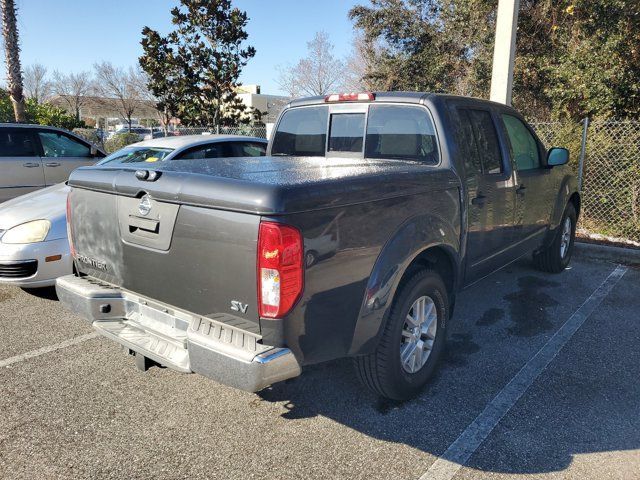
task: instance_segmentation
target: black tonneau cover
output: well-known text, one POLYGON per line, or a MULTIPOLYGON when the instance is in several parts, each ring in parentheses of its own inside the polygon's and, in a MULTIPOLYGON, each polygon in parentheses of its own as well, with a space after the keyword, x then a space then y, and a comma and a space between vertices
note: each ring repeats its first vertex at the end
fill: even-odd
POLYGON ((440 190, 458 186, 455 175, 449 170, 410 161, 312 157, 281 157, 275 156, 181 161, 176 160, 165 163, 82 167, 72 173, 68 182, 69 186, 132 197, 140 197, 146 193, 158 200, 174 203, 267 215, 292 213, 333 207, 413 194, 435 189, 440 190), (160 172, 159 178, 154 182, 137 179, 135 174, 136 170, 155 170, 160 172), (393 176, 395 181, 389 182, 389 176, 393 176))

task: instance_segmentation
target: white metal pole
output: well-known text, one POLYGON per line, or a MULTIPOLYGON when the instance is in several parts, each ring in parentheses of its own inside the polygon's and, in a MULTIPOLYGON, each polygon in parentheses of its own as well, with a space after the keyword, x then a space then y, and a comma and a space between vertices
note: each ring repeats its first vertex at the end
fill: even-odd
POLYGON ((515 58, 516 36, 518 17, 518 13, 520 0, 499 0, 497 16, 491 87, 490 99, 494 101, 509 105, 511 104, 514 62, 515 58))
POLYGON ((590 121, 591 120, 587 117, 583 119, 583 129, 581 145, 581 149, 579 159, 578 184, 578 190, 581 191, 582 189, 584 166, 587 144, 587 134, 589 126, 590 121))

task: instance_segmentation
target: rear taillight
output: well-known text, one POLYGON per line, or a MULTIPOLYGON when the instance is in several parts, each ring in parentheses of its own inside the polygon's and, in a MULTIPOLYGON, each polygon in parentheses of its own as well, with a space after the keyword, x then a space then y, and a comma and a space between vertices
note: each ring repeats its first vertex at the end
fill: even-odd
POLYGON ((375 94, 370 92, 365 92, 363 93, 344 93, 327 95, 325 98, 325 102, 329 103, 336 102, 371 101, 375 100, 375 94))
POLYGON ((258 281, 258 294, 259 316, 269 318, 280 318, 286 315, 296 303, 302 293, 304 272, 303 271, 303 240, 300 231, 293 227, 274 222, 261 222, 259 227, 257 269, 258 281))
POLYGON ((69 192, 67 196, 66 209, 66 220, 68 240, 70 248, 71 255, 75 258, 76 254, 75 248, 73 242, 73 233, 71 223, 71 209, 70 198, 71 192, 69 192))

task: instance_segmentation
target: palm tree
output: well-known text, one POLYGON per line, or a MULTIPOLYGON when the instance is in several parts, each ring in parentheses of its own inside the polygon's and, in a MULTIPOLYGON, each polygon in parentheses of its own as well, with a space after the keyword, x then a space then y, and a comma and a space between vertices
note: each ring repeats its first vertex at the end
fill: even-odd
POLYGON ((16 22, 16 10, 14 0, 0 0, 2 11, 3 37, 4 37, 7 74, 8 91, 12 101, 16 122, 26 122, 25 103, 23 93, 23 82, 19 55, 20 51, 18 40, 18 32, 16 22))

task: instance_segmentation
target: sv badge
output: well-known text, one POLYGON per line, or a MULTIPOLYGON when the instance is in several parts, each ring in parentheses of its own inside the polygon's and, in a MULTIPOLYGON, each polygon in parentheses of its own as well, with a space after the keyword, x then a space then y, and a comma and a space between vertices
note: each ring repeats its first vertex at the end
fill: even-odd
POLYGON ((231 310, 236 311, 243 313, 246 313, 248 309, 248 304, 244 304, 239 301, 235 300, 231 300, 231 310))

